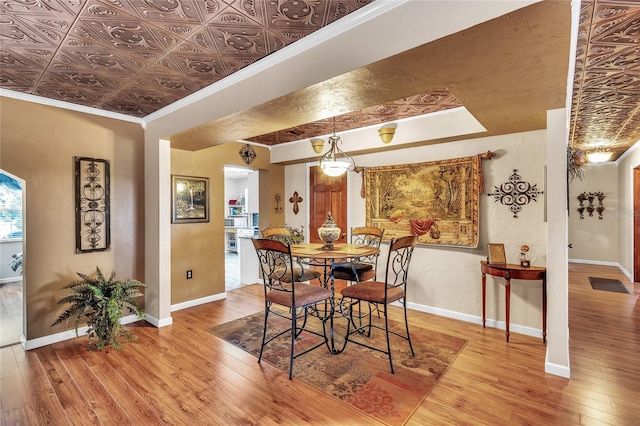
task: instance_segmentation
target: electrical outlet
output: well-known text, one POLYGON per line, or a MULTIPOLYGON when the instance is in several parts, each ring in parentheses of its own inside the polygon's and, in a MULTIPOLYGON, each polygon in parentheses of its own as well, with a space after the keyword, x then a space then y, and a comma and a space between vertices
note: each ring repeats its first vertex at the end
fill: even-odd
POLYGON ((193 270, 187 270, 186 273, 186 279, 192 279, 193 276, 192 271, 193 270))

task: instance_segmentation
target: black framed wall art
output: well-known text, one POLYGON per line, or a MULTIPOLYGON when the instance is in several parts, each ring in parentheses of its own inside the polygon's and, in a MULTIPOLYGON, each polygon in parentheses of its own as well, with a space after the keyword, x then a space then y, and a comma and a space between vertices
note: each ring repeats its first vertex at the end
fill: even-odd
POLYGON ((186 176, 172 175, 172 223, 186 223, 209 222, 209 178, 186 176))
POLYGON ((76 253, 103 251, 109 249, 110 245, 110 165, 108 160, 83 157, 74 157, 75 163, 75 203, 76 253))

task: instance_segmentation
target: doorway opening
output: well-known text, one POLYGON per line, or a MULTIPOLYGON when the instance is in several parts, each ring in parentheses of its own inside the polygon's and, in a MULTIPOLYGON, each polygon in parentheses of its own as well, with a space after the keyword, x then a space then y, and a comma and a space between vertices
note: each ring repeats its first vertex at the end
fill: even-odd
POLYGON ((633 186, 632 190, 633 194, 633 222, 634 226, 633 243, 634 250, 633 251, 633 278, 634 282, 640 282, 640 167, 633 168, 633 186))
POLYGON ((249 239, 258 236, 258 179, 259 171, 247 168, 225 166, 224 173, 225 233, 224 247, 225 251, 225 291, 232 290, 248 283, 243 275, 243 257, 255 256, 255 252, 247 249, 249 239))
POLYGON ((8 346, 20 343, 23 332, 24 305, 23 290, 23 275, 24 245, 23 241, 24 193, 25 184, 23 180, 4 171, 0 170, 0 260, 2 264, 0 275, 0 347, 8 346))

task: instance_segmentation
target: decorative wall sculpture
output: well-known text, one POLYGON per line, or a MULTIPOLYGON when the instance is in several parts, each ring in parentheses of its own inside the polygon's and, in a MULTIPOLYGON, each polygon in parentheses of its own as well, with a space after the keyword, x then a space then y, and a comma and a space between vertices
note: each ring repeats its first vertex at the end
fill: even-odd
POLYGON ((110 248, 110 163, 106 160, 81 157, 75 157, 75 168, 76 240, 76 253, 103 251, 110 248))
POLYGON ((597 211, 599 220, 603 220, 603 213, 605 209, 603 205, 603 201, 605 197, 604 192, 584 192, 576 196, 580 203, 580 207, 577 210, 580 216, 580 219, 584 219, 584 211, 586 210, 589 216, 593 218, 593 212, 597 211), (593 201, 597 198, 598 202, 598 206, 596 208, 593 201), (588 205, 584 205, 584 201, 588 201, 588 205))
POLYGON ((490 159, 496 154, 490 152, 481 155, 431 162, 367 168, 365 172, 366 204, 366 225, 385 229, 385 240, 407 235, 417 235, 419 244, 471 247, 478 247, 478 203, 482 185, 482 158, 490 159))
POLYGON ((518 217, 518 213, 522 210, 522 206, 529 204, 532 201, 537 201, 537 196, 543 194, 543 192, 537 189, 537 184, 531 184, 522 180, 516 169, 514 169, 514 173, 509 177, 509 181, 494 187, 494 192, 488 194, 489 196, 493 196, 496 202, 501 202, 501 204, 509 206, 509 209, 513 214, 514 219, 518 217))

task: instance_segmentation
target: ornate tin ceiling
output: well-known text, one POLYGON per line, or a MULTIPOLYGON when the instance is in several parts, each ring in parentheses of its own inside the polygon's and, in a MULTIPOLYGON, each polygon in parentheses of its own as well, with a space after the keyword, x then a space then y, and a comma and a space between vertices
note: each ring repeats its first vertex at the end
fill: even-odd
MULTIPOLYGON (((215 82, 372 2, 372 0, 8 0, 0 0, 0 87, 11 90, 139 117, 143 117, 215 82)), ((582 4, 571 114, 571 145, 588 151, 605 140, 616 151, 613 160, 640 139, 640 5, 637 0, 584 0, 582 4)), ((340 116, 336 120, 336 132, 458 106, 460 102, 443 86, 426 94, 423 88, 416 90, 414 95, 340 116)), ((274 144, 330 133, 333 121, 326 119, 259 136, 245 135, 265 144, 274 144)))
POLYGON ((368 4, 372 0, 270 0, 266 1, 244 0, 1 0, 0 5, 0 29, 2 74, 0 87, 8 89, 139 117, 143 117, 223 78, 368 4))

